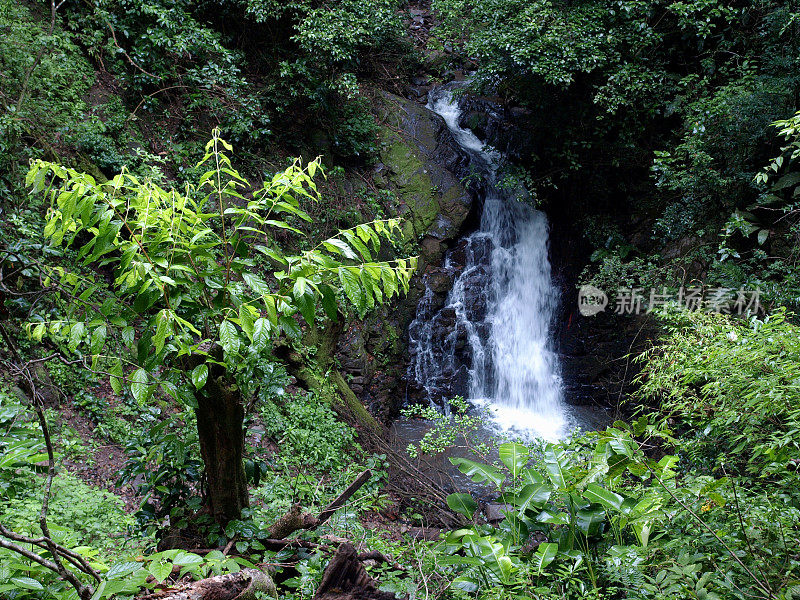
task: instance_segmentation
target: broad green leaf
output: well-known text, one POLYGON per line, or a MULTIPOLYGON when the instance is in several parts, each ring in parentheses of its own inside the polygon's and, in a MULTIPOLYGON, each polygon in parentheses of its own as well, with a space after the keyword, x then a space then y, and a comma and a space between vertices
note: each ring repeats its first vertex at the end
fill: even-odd
POLYGON ((238 351, 240 342, 237 330, 234 324, 228 320, 224 320, 220 326, 220 331, 219 335, 220 343, 227 354, 234 354, 238 351))
POLYGON ((339 269, 339 276, 340 282, 345 293, 359 313, 363 313, 366 307, 366 299, 359 275, 344 266, 339 269))
POLYGON ((348 259, 355 260, 359 258, 346 242, 337 238, 331 238, 324 241, 323 245, 330 253, 341 255, 348 259))
POLYGON ((476 510, 478 509, 478 505, 471 495, 464 493, 454 493, 447 496, 446 501, 451 510, 452 510, 467 517, 468 519, 472 519, 476 510))
POLYGON ((546 448, 543 461, 549 478, 554 485, 559 489, 564 489, 566 486, 566 478, 565 474, 566 466, 566 457, 564 451, 553 444, 548 444, 546 448))
POLYGON ((252 340, 254 332, 254 323, 256 318, 258 318, 258 312, 249 305, 247 304, 242 304, 239 309, 239 318, 242 329, 247 336, 252 340))
POLYGON ((294 298, 294 302, 306 322, 310 325, 314 324, 316 304, 313 295, 309 293, 305 293, 302 295, 294 298))
POLYGON ((118 395, 122 392, 124 379, 122 363, 119 359, 116 359, 110 369, 110 384, 114 393, 118 395))
POLYGON ((323 309, 328 318, 335 322, 338 317, 338 306, 334 290, 328 285, 320 285, 320 291, 322 295, 321 300, 323 309))
POLYGON ((79 322, 72 325, 70 330, 68 346, 71 351, 74 351, 82 340, 85 332, 85 326, 83 322, 79 322))
POLYGON ((104 578, 111 580, 124 577, 142 568, 141 564, 137 562, 123 562, 114 564, 106 573, 104 578))
POLYGON ((185 552, 176 556, 173 560, 173 564, 183 566, 190 566, 202 564, 204 561, 203 557, 193 553, 185 552))
POLYGON ((481 587, 481 582, 477 578, 467 575, 463 575, 452 580, 452 588, 471 594, 477 591, 481 587))
POLYGON ((598 532, 599 526, 606 518, 605 509, 595 506, 589 506, 591 507, 578 510, 576 514, 576 527, 587 536, 594 535, 598 532))
POLYGON ((99 326, 94 329, 91 336, 90 349, 91 353, 95 354, 99 354, 104 344, 106 338, 107 332, 106 324, 105 326, 104 324, 99 326))
POLYGON ((121 335, 123 341, 126 346, 131 347, 134 345, 135 337, 135 329, 131 326, 126 326, 123 330, 121 335))
POLYGON ((272 293, 267 283, 257 275, 250 273, 243 273, 242 276, 246 284, 259 296, 268 295, 272 293))
POLYGON ((778 180, 772 189, 777 191, 791 187, 800 184, 800 171, 795 171, 797 172, 792 172, 785 175, 778 180))
POLYGON ((539 545, 533 558, 534 567, 538 576, 541 576, 545 568, 551 564, 556 557, 558 552, 558 543, 547 542, 549 543, 542 543, 539 545))
POLYGON ((583 495, 585 499, 593 503, 598 503, 610 510, 619 512, 625 497, 604 488, 595 483, 591 483, 587 485, 583 495))
POLYGON ((163 348, 167 336, 169 332, 169 326, 170 322, 167 310, 161 310, 156 317, 156 332, 153 338, 153 342, 156 354, 159 354, 163 348))
POLYGON ((637 538, 642 548, 647 548, 649 543, 649 539, 652 528, 652 521, 638 521, 631 524, 633 528, 637 538))
POLYGON ((530 455, 528 448, 520 443, 510 442, 499 445, 499 455, 500 459, 512 473, 513 478, 516 479, 518 475, 527 463, 530 455))
POLYGON ((19 588, 23 589, 39 591, 43 591, 45 589, 43 585, 39 582, 31 578, 27 577, 13 577, 10 581, 19 588))
POLYGON ((297 322, 293 317, 285 315, 281 315, 279 319, 279 323, 281 328, 287 335, 293 339, 299 339, 302 332, 300 327, 297 322))
POLYGON ((140 404, 144 404, 148 398, 149 394, 149 390, 147 372, 142 368, 140 368, 135 371, 131 377, 131 383, 130 385, 132 394, 135 400, 140 404))
POLYGON ((506 584, 511 582, 511 573, 515 570, 515 566, 508 555, 504 546, 486 537, 478 537, 473 539, 468 538, 471 549, 474 553, 479 555, 496 580, 502 583, 506 584))
POLYGON ((470 477, 475 483, 482 483, 490 481, 499 489, 506 477, 504 473, 495 467, 466 459, 457 457, 450 457, 449 461, 463 473, 470 477))
POLYGON ((172 570, 172 564, 167 562, 154 562, 149 565, 148 569, 149 573, 153 576, 157 583, 161 583, 171 574, 172 570))
POLYGON ((521 491, 516 495, 514 504, 518 509, 520 515, 528 509, 532 507, 541 510, 552 494, 553 489, 549 484, 543 483, 537 484, 529 484, 523 487, 521 491))
POLYGON ((206 383, 208 377, 209 369, 206 363, 197 366, 192 370, 191 375, 191 380, 196 390, 203 388, 206 383))
POLYGON ((544 510, 537 516, 536 520, 539 522, 556 525, 567 525, 570 523, 569 514, 562 512, 554 513, 549 510, 544 510))
POLYGON ((454 555, 452 556, 441 556, 436 558, 437 564, 452 565, 461 565, 482 566, 483 562, 479 557, 454 555))
POLYGON ((539 472, 532 468, 529 468, 522 471, 523 482, 531 484, 535 484, 544 483, 545 479, 539 472))
POLYGON ((262 318, 258 318, 253 325, 253 335, 252 346, 257 351, 263 350, 267 345, 269 341, 271 326, 270 322, 266 319, 262 318))

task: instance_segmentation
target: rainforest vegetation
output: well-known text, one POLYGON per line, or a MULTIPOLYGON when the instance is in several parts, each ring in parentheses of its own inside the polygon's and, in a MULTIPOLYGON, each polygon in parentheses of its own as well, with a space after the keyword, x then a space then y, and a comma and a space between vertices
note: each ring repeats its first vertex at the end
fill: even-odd
MULTIPOLYGON (((0 0, 0 598, 23 600, 200 598, 625 599, 800 599, 800 12, 791 0, 199 0, 0 0), (494 107, 469 113, 465 126, 507 158, 507 181, 554 222, 550 251, 566 260, 562 305, 572 307, 580 285, 641 291, 647 311, 618 317, 610 336, 633 332, 623 351, 604 356, 606 372, 619 373, 607 426, 554 441, 479 437, 480 414, 457 396, 447 412, 407 400, 408 329, 392 325, 423 299, 420 280, 479 218, 472 207, 449 237, 433 233, 453 204, 413 142, 426 139, 424 127, 404 128, 403 119, 423 109, 429 88, 461 80, 464 102, 494 107), (647 303, 649 291, 690 289, 709 302, 715 290, 734 298, 709 310, 687 310, 673 302, 647 303), (428 432, 408 447, 391 442, 390 427, 396 418, 425 420, 428 432), (466 476, 437 480, 422 465, 426 456, 466 476), (737 291, 758 289, 759 303, 732 310, 737 291), (395 382, 383 396, 362 382, 367 371, 375 382, 395 382), (355 358, 369 365, 363 373, 347 367, 355 358)), ((458 188, 474 194, 482 183, 455 170, 458 188)))

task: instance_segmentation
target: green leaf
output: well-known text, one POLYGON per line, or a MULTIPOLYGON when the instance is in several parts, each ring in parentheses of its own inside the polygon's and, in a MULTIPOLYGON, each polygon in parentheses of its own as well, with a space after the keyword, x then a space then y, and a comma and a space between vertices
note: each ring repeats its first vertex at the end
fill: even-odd
POLYGON ((247 336, 252 340, 254 332, 254 324, 255 320, 258 316, 258 312, 249 305, 245 304, 242 304, 239 309, 239 318, 242 329, 247 336))
POLYGON ((191 373, 191 380, 196 390, 200 390, 205 384, 207 380, 209 371, 208 365, 204 363, 195 367, 191 373))
POLYGON ((316 307, 314 297, 310 294, 304 293, 304 294, 295 298, 294 302, 306 322, 310 325, 314 325, 315 311, 316 307))
POLYGON ((167 562, 154 562, 149 565, 148 572, 153 576, 157 583, 161 583, 171 574, 172 570, 172 564, 167 562))
POLYGON ((481 587, 481 582, 477 578, 465 575, 453 579, 452 584, 453 588, 470 594, 477 591, 481 587))
POLYGON ((149 396, 149 390, 147 373, 143 368, 139 368, 132 374, 130 387, 135 400, 140 404, 144 404, 149 396))
POLYGON ((477 503, 470 494, 462 493, 454 493, 447 496, 446 501, 449 508, 454 511, 465 516, 471 520, 478 507, 477 503))
POLYGON ((543 460, 548 476, 555 487, 563 490, 566 486, 565 467, 566 458, 563 450, 557 447, 553 444, 548 444, 546 448, 543 460))
POLYGON ((131 326, 127 326, 123 328, 122 334, 122 339, 125 345, 129 347, 133 346, 135 339, 135 329, 131 326))
POLYGON ((266 318, 258 318, 253 325, 253 333, 252 346, 254 350, 259 351, 264 349, 267 345, 270 338, 271 324, 266 318))
POLYGON ((340 267, 339 272, 340 282, 345 293, 356 308, 359 313, 363 313, 366 306, 366 300, 364 292, 361 286, 361 281, 359 275, 345 267, 340 267))
POLYGON ((115 564, 105 573, 105 578, 111 580, 126 576, 142 568, 141 564, 137 562, 124 562, 115 564))
POLYGON ((320 285, 320 291, 322 295, 321 300, 322 306, 328 318, 335 322, 338 317, 338 304, 336 300, 336 296, 334 290, 328 285, 320 285))
POLYGON ((358 258, 357 254, 353 251, 347 243, 337 238, 330 238, 322 243, 327 250, 332 253, 341 255, 348 259, 355 260, 358 258))
POLYGON ((163 348, 168 332, 170 320, 166 310, 161 310, 156 317, 156 332, 153 341, 156 354, 159 354, 163 348))
POLYGON ((567 525, 571 522, 568 514, 563 512, 553 513, 549 510, 544 510, 535 518, 538 522, 557 525, 567 525))
POLYGON ((85 332, 85 326, 83 322, 79 322, 72 325, 70 330, 68 346, 71 351, 75 351, 77 347, 82 340, 83 336, 85 332))
POLYGON ((538 547, 533 559, 534 567, 538 576, 542 575, 544 569, 551 564, 556 557, 558 552, 558 543, 547 542, 549 543, 541 543, 538 547))
POLYGON ((544 483, 544 478, 539 472, 532 468, 529 468, 522 471, 523 481, 530 484, 535 484, 544 483))
POLYGON ((180 554, 175 556, 173 560, 173 564, 183 566, 193 566, 198 565, 203 563, 204 561, 203 557, 193 553, 188 552, 184 552, 180 554))
POLYGON ((107 332, 106 324, 105 326, 104 324, 99 326, 94 329, 91 336, 90 349, 91 353, 95 354, 99 354, 104 344, 106 338, 107 332))
POLYGON ((800 184, 800 171, 796 171, 785 175, 778 180, 772 189, 777 191, 800 184))
POLYGON ((457 457, 450 457, 450 462, 458 468, 463 473, 470 477, 475 483, 482 483, 490 481, 499 489, 505 478, 505 474, 495 467, 466 459, 457 457))
POLYGON ((251 273, 243 273, 242 276, 245 282, 254 292, 260 296, 271 294, 271 290, 266 282, 258 276, 251 273))
POLYGON ((27 577, 13 577, 10 581, 18 587, 23 589, 39 591, 43 591, 45 589, 43 585, 37 581, 31 578, 27 577))
POLYGON ((499 455, 500 459, 512 473, 515 480, 529 459, 529 449, 520 443, 510 442, 499 445, 499 455))
POLYGON ((238 351, 240 342, 237 330, 234 324, 228 320, 224 320, 220 326, 220 332, 219 334, 220 342, 224 350, 228 354, 234 354, 238 351))
POLYGON ((524 486, 514 499, 514 504, 518 509, 521 516, 528 508, 533 507, 540 510, 549 499, 553 490, 551 486, 545 483, 529 484, 524 486))
POLYGON ((587 536, 598 534, 599 526, 605 519, 606 515, 603 508, 595 506, 589 506, 591 507, 578 510, 576 514, 576 527, 587 536))
POLYGON ((123 369, 121 361, 116 359, 110 369, 110 384, 115 394, 119 395, 123 389, 123 369))
POLYGON ((297 322, 293 317, 285 315, 281 315, 279 319, 279 323, 282 330, 290 337, 295 340, 299 339, 302 333, 300 327, 297 322))
POLYGON ((511 582, 511 574, 516 568, 511 559, 507 554, 506 549, 502 544, 495 542, 492 538, 486 537, 478 537, 476 538, 466 538, 473 553, 479 555, 488 569, 497 581, 506 584, 511 582))
POLYGON ((600 504, 606 508, 613 511, 618 512, 624 501, 624 497, 614 492, 605 489, 595 483, 589 483, 583 494, 584 498, 591 502, 600 504))

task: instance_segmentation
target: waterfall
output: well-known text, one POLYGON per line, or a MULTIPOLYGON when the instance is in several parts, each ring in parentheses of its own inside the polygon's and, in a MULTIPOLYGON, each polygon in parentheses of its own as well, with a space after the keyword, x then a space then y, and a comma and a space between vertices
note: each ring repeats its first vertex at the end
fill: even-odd
POLYGON ((430 400, 447 409, 447 398, 456 392, 465 394, 472 403, 486 408, 496 425, 503 429, 555 440, 566 433, 567 417, 563 401, 558 359, 551 342, 551 327, 558 297, 552 282, 548 253, 548 224, 545 214, 516 199, 497 181, 501 155, 489 149, 470 131, 459 126, 460 109, 449 90, 441 88, 432 92, 428 107, 443 117, 458 143, 471 157, 471 167, 484 182, 480 228, 462 241, 461 246, 448 252, 442 269, 453 276, 453 285, 443 306, 437 306, 431 288, 427 289, 409 330, 412 360, 410 373, 426 391, 430 400))

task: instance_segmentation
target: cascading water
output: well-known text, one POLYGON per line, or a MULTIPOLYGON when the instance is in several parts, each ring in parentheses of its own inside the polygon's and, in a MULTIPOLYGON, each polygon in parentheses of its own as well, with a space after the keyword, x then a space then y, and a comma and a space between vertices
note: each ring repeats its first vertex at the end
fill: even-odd
POLYGON ((443 269, 453 275, 454 283, 443 308, 435 307, 433 292, 428 287, 409 330, 412 356, 411 374, 425 389, 431 401, 447 407, 446 397, 455 389, 464 389, 469 400, 484 407, 502 429, 555 440, 567 432, 568 418, 563 402, 558 360, 551 343, 551 325, 558 298, 552 282, 548 253, 548 223, 544 214, 517 200, 499 186, 496 178, 501 156, 487 149, 473 133, 459 125, 460 109, 449 90, 441 88, 432 92, 428 107, 443 117, 458 143, 472 158, 471 167, 485 182, 480 228, 465 239, 456 265, 454 250, 447 255, 443 269))

